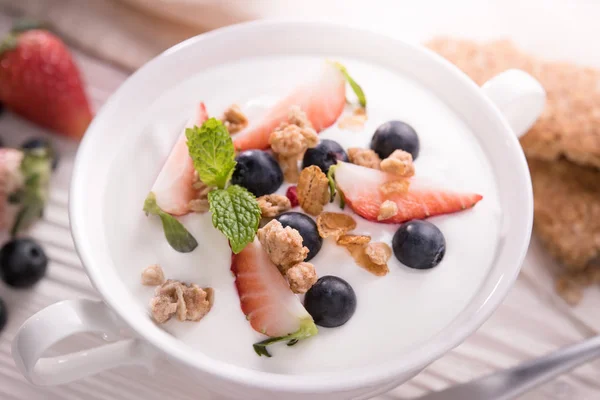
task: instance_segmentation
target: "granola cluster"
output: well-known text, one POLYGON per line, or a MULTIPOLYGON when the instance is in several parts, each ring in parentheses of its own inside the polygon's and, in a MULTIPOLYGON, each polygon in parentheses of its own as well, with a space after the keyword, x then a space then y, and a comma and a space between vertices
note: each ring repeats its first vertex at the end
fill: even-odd
POLYGON ((318 166, 313 165, 303 169, 298 180, 297 193, 299 204, 305 212, 311 215, 316 216, 322 212, 324 206, 328 203, 330 198, 329 187, 329 182, 327 177, 318 166))
POLYGON ((347 153, 350 162, 354 164, 374 169, 380 169, 381 160, 378 154, 371 149, 355 148, 349 148, 347 153))
POLYGON ((389 196, 395 194, 404 194, 408 192, 410 184, 409 180, 405 179, 400 179, 396 180, 388 181, 379 187, 379 192, 385 196, 389 196))
POLYGON ((142 284, 146 286, 157 286, 163 284, 165 278, 164 273, 161 267, 157 263, 149 266, 144 269, 141 275, 142 284))
POLYGON ((392 252, 390 247, 386 243, 380 242, 369 242, 364 244, 359 243, 343 244, 350 253, 357 264, 375 275, 380 276, 386 275, 389 271, 387 263, 389 261, 392 252))
POLYGON ((212 306, 214 293, 211 288, 202 289, 198 285, 194 284, 188 285, 179 281, 173 280, 168 280, 155 290, 155 295, 150 302, 150 307, 153 318, 157 323, 161 324, 166 322, 174 316, 180 321, 199 321, 209 312, 212 306))
POLYGON ((385 200, 380 206, 379 213, 377 217, 378 222, 379 221, 384 221, 389 219, 392 218, 398 214, 398 207, 396 203, 390 200, 385 200))
MULTIPOLYGON (((395 177, 378 187, 380 192, 385 198, 395 194, 404 194, 408 192, 410 184, 410 179, 415 173, 412 155, 406 151, 400 150, 396 150, 385 159, 381 160, 377 153, 370 149, 356 148, 349 148, 348 153, 349 161, 354 164, 369 168, 381 170, 395 177)), ((397 206, 390 201, 386 201, 381 206, 378 217, 378 221, 383 221, 397 215, 398 211, 397 206)))
POLYGON ((369 243, 372 237, 365 235, 344 234, 338 237, 336 241, 338 245, 344 246, 351 245, 365 245, 369 243))
POLYGON ((357 227, 356 223, 352 217, 343 213, 323 212, 317 218, 317 226, 320 236, 324 238, 331 237, 335 238, 337 244, 346 248, 352 256, 357 264, 372 273, 378 276, 382 276, 390 272, 387 265, 392 253, 390 246, 381 242, 371 242, 371 237, 366 235, 354 234, 349 233, 357 227))
POLYGON ((264 218, 268 218, 275 217, 282 213, 291 209, 291 203, 288 197, 282 195, 274 194, 269 194, 257 198, 257 202, 261 210, 261 216, 264 218))
POLYGON ((351 216, 344 213, 322 212, 317 218, 317 226, 319 234, 322 238, 333 237, 337 238, 346 233, 355 229, 357 225, 355 221, 351 216))
POLYGON ((239 106, 234 104, 227 108, 224 112, 222 119, 224 125, 227 129, 230 134, 234 134, 240 131, 245 128, 248 124, 248 120, 245 114, 241 110, 239 106))
POLYGON ((308 253, 308 248, 304 246, 302 237, 298 231, 288 226, 284 228, 278 220, 273 220, 257 231, 257 236, 263 248, 267 253, 274 264, 284 273, 290 267, 303 261, 306 257, 308 253))
POLYGON ((287 279, 291 289, 294 293, 303 294, 307 292, 314 284, 318 279, 315 268, 312 263, 302 262, 291 267, 286 271, 285 276, 287 279))
POLYGON ((152 317, 157 323, 161 324, 167 322, 175 315, 179 321, 198 321, 204 317, 210 310, 214 301, 214 292, 212 288, 201 288, 195 284, 188 284, 175 280, 165 280, 165 276, 161 267, 157 263, 147 267, 142 271, 141 278, 142 284, 146 286, 158 286, 155 291, 154 297, 150 300, 150 309, 152 317))
POLYGON ((287 122, 282 123, 278 128, 273 131, 269 139, 269 143, 282 169, 286 181, 293 183, 297 183, 299 176, 298 162, 303 156, 305 151, 309 148, 315 147, 318 143, 317 134, 305 114, 299 107, 295 106, 290 109, 287 122))
POLYGON ((413 176, 415 172, 412 155, 406 151, 400 150, 395 150, 389 157, 381 161, 380 165, 380 169, 385 172, 402 178, 409 178, 413 176))
POLYGON ((291 289, 295 293, 306 293, 318 279, 315 268, 313 264, 304 261, 308 253, 308 248, 304 246, 302 237, 298 231, 288 226, 284 228, 278 220, 272 220, 262 228, 258 230, 257 235, 262 246, 269 256, 270 260, 277 266, 282 274, 286 277, 291 289))

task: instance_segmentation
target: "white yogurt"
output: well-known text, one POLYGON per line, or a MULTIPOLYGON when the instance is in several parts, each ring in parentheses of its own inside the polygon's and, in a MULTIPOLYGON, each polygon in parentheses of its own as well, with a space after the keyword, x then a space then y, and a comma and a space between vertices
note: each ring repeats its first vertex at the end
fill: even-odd
MULTIPOLYGON (((251 118, 256 117, 297 82, 320 69, 323 59, 315 57, 271 57, 246 60, 202 72, 162 95, 141 119, 132 122, 130 134, 137 137, 131 147, 118 149, 116 165, 129 165, 128 170, 110 171, 115 178, 108 187, 104 217, 112 255, 123 281, 139 301, 140 312, 145 312, 154 289, 140 285, 140 273, 146 265, 157 263, 162 266, 167 277, 215 288, 215 302, 212 311, 199 323, 172 321, 162 326, 195 351, 243 367, 285 374, 312 374, 373 364, 399 357, 402 352, 428 339, 448 325, 467 304, 480 286, 490 268, 495 252, 501 216, 495 182, 490 166, 476 140, 464 122, 446 105, 425 88, 407 78, 373 65, 351 60, 341 60, 367 93, 369 119, 361 132, 342 130, 333 125, 319 136, 335 140, 344 147, 368 147, 372 134, 381 123, 393 119, 405 121, 415 128, 420 138, 421 150, 415 164, 417 175, 431 177, 449 188, 480 193, 485 197, 472 210, 430 219, 445 235, 448 247, 443 261, 433 270, 419 271, 404 267, 393 256, 389 263, 390 274, 379 278, 358 267, 345 249, 326 239, 318 255, 312 261, 319 275, 336 275, 348 281, 356 292, 358 305, 354 316, 342 328, 319 328, 319 334, 292 347, 281 345, 270 346, 273 358, 257 357, 251 345, 265 337, 253 331, 241 310, 230 267, 230 251, 223 235, 212 227, 209 214, 184 216, 181 221, 200 243, 193 253, 181 254, 171 249, 164 238, 159 219, 145 216, 141 210, 144 200, 184 123, 193 112, 198 101, 205 101, 210 115, 219 116, 224 108, 234 102, 239 103, 251 118)), ((372 223, 355 216, 358 223, 356 233, 371 235, 373 240, 390 244, 397 225, 372 223)), ((335 203, 325 207, 330 211, 341 211, 335 203)))

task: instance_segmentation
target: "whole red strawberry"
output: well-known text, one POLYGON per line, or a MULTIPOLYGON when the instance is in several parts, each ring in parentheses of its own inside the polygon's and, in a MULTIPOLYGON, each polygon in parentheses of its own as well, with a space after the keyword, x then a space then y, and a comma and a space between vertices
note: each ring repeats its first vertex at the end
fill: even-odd
POLYGON ((79 71, 66 45, 56 36, 46 30, 30 30, 20 34, 10 34, 0 46, 0 101, 9 109, 33 122, 67 136, 78 139, 82 137, 93 116, 82 83, 79 71))

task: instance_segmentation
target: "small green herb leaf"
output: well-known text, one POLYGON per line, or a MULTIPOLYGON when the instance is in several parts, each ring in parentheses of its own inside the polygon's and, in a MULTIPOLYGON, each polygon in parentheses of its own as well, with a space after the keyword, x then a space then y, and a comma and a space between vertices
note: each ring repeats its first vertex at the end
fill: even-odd
POLYGON ((365 109, 367 105, 367 102, 365 94, 360 85, 358 85, 356 81, 350 76, 345 66, 338 62, 332 63, 339 69, 344 76, 346 80, 356 95, 358 99, 360 105, 365 109))
POLYGON ((200 127, 196 127, 186 129, 187 144, 190 156, 198 173, 200 180, 209 186, 214 186, 223 189, 231 177, 236 166, 234 145, 228 132, 224 125, 218 120, 214 118, 210 118, 200 127))
POLYGON ((317 334, 318 330, 312 318, 308 318, 302 319, 299 330, 291 334, 279 337, 273 337, 257 343, 253 344, 254 351, 260 356, 272 357, 271 356, 267 349, 267 346, 278 342, 288 341, 287 346, 293 346, 300 340, 308 338, 317 334))
POLYGON ((147 197, 145 201, 143 210, 148 214, 156 215, 160 217, 162 223, 165 236, 168 242, 174 250, 183 253, 187 253, 193 251, 198 245, 196 240, 176 218, 160 209, 157 204, 155 194, 151 192, 147 197))
POLYGON ((253 241, 258 228, 261 217, 261 211, 256 201, 255 196, 243 187, 237 185, 233 185, 225 189, 218 189, 210 192, 208 196, 213 225, 223 233, 229 240, 232 251, 236 254, 243 250, 246 245, 253 241))

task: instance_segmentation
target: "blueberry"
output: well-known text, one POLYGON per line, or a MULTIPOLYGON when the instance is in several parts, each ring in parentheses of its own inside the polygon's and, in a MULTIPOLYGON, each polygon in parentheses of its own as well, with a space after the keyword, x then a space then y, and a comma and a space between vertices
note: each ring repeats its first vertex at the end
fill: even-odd
POLYGON ((47 267, 48 260, 43 250, 37 243, 30 239, 22 238, 10 240, 0 250, 0 274, 3 280, 7 285, 19 288, 23 288, 32 286, 40 280, 45 274, 47 267))
POLYGON ((259 150, 248 150, 236 155, 237 164, 231 180, 232 184, 237 184, 247 189, 258 197, 275 192, 283 182, 283 173, 277 161, 267 152, 259 150))
POLYGON ((309 252, 305 260, 305 262, 315 257, 321 248, 323 241, 318 232, 317 226, 313 219, 302 213, 296 212, 286 212, 275 218, 282 224, 283 227, 291 226, 290 227, 297 230, 303 238, 303 243, 309 250, 309 252))
POLYGON ((392 242, 393 251, 397 259, 406 266, 417 269, 429 269, 439 265, 445 254, 446 244, 444 236, 440 230, 430 222, 418 220, 414 220, 402 224, 394 235, 392 242))
POLYGON ((372 138, 370 147, 379 155, 381 159, 387 158, 390 154, 399 149, 403 150, 411 154, 414 161, 418 157, 420 145, 418 136, 415 130, 409 125, 401 121, 388 121, 377 128, 372 138))
POLYGON ((5 303, 1 298, 0 301, 0 331, 2 331, 6 324, 8 317, 8 313, 7 308, 5 303))
POLYGON ((350 285, 344 280, 335 276, 323 276, 309 289, 305 296, 304 303, 306 309, 313 318, 315 323, 320 326, 327 327, 337 327, 346 323, 353 315, 356 309, 356 296, 354 291, 350 285))
POLYGON ((22 149, 29 149, 46 148, 52 158, 52 169, 55 170, 58 164, 59 158, 57 153, 54 148, 48 140, 40 138, 33 138, 35 139, 30 139, 23 143, 21 146, 22 149))
POLYGON ((327 139, 323 139, 316 147, 308 149, 305 153, 303 160, 302 169, 312 165, 317 165, 326 175, 331 165, 336 165, 338 161, 343 161, 347 162, 348 158, 347 154, 341 146, 335 141, 327 139))

